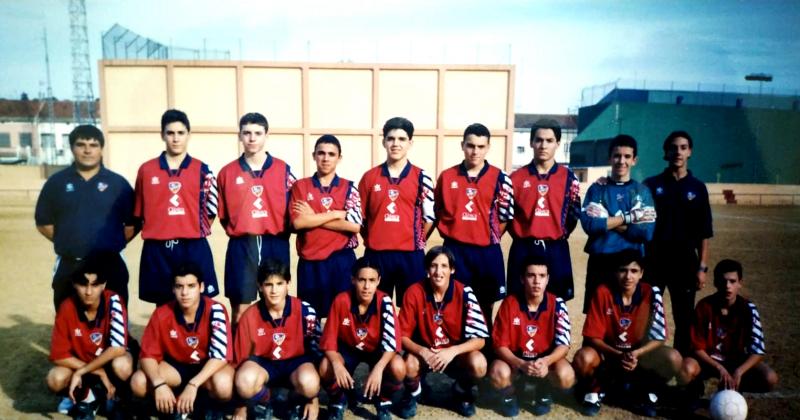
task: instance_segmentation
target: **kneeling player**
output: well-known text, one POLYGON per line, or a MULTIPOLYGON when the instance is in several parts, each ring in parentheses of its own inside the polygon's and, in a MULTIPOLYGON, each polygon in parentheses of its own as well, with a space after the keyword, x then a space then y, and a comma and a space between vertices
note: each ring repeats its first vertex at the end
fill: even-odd
POLYGON ((718 292, 701 300, 696 306, 691 331, 692 348, 694 357, 685 357, 679 378, 679 384, 690 384, 691 399, 695 400, 702 395, 704 388, 702 380, 716 376, 720 380, 718 388, 740 390, 751 392, 767 392, 775 388, 779 377, 763 360, 765 348, 760 316, 754 303, 739 295, 743 280, 741 263, 727 259, 718 263, 714 270, 714 284, 718 292))
POLYGON ((640 400, 639 407, 643 416, 656 416, 657 390, 679 371, 681 363, 680 353, 664 344, 667 334, 662 297, 658 288, 640 282, 643 274, 642 258, 638 251, 624 251, 618 254, 615 285, 600 285, 590 302, 588 315, 583 328, 584 344, 574 357, 573 365, 579 380, 579 390, 585 392, 582 408, 583 415, 594 416, 600 411, 600 391, 633 390, 640 400), (619 381, 619 389, 611 387, 611 380, 619 381))
POLYGON ((469 417, 475 414, 474 398, 471 392, 474 381, 485 376, 487 363, 481 351, 489 334, 481 308, 471 288, 450 277, 455 273, 453 255, 446 247, 436 246, 427 253, 424 260, 428 278, 409 287, 405 295, 400 315, 401 321, 402 345, 405 350, 406 373, 405 386, 406 398, 399 414, 406 419, 416 414, 416 404, 421 392, 421 379, 428 371, 443 372, 455 379, 454 390, 459 403, 457 408, 460 415, 469 417))
POLYGON ((52 333, 50 360, 56 365, 48 373, 46 382, 50 391, 69 397, 59 407, 59 411, 70 412, 76 418, 93 418, 102 399, 115 397, 117 388, 124 387, 133 370, 133 359, 126 349, 128 337, 126 312, 124 303, 117 293, 105 289, 107 280, 99 258, 90 258, 71 276, 75 293, 60 303, 52 333))
POLYGON ((320 375, 329 397, 329 419, 341 419, 347 406, 347 399, 342 389, 353 389, 354 383, 352 375, 360 362, 366 362, 371 368, 362 394, 367 398, 380 397, 376 403, 377 419, 391 419, 390 411, 394 394, 402 389, 402 381, 405 376, 405 364, 398 354, 400 347, 397 339, 398 325, 393 302, 389 296, 377 289, 380 282, 380 274, 376 264, 365 257, 356 260, 352 273, 352 288, 337 295, 333 302, 322 337, 321 347, 325 354, 320 366, 320 375))
MULTIPOLYGON (((315 311, 311 306, 297 298, 288 295, 290 276, 289 266, 280 261, 269 259, 260 265, 258 274, 259 288, 262 298, 242 314, 236 336, 235 349, 237 365, 235 384, 237 393, 252 405, 253 417, 257 419, 271 418, 270 387, 286 387, 290 388, 290 419, 304 418, 312 420, 317 418, 319 409, 317 396, 320 388, 320 380, 315 365, 319 358, 319 339, 320 327, 315 311)), ((247 417, 246 406, 237 408, 234 418, 243 420, 247 417)))
POLYGON ((520 414, 514 387, 515 381, 524 388, 528 382, 536 383, 536 397, 533 408, 534 415, 543 415, 550 411, 552 403, 551 388, 568 389, 574 384, 575 373, 566 358, 570 343, 570 322, 566 306, 562 299, 546 291, 549 280, 548 266, 544 257, 532 257, 525 261, 521 276, 522 290, 504 299, 498 312, 493 330, 493 346, 498 358, 490 365, 489 374, 493 386, 503 398, 502 413, 511 418, 520 414))
POLYGON ((195 411, 195 404, 203 400, 197 400, 198 389, 202 388, 217 402, 217 406, 206 405, 206 418, 222 418, 222 408, 219 403, 231 400, 234 369, 228 362, 232 360, 230 324, 224 305, 202 294, 204 285, 201 270, 192 264, 185 264, 178 267, 173 276, 173 289, 175 301, 160 306, 153 313, 143 334, 140 367, 131 380, 131 386, 135 397, 144 398, 148 393, 153 396, 157 412, 164 413, 188 414, 195 411), (180 391, 176 398, 175 391, 180 391))

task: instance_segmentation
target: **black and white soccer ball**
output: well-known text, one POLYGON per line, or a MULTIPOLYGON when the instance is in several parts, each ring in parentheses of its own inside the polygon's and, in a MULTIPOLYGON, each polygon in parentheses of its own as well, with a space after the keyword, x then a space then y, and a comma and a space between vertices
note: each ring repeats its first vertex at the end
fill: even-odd
POLYGON ((717 420, 745 420, 747 416, 748 410, 747 402, 741 394, 733 390, 723 390, 713 394, 710 404, 709 410, 712 419, 717 420))

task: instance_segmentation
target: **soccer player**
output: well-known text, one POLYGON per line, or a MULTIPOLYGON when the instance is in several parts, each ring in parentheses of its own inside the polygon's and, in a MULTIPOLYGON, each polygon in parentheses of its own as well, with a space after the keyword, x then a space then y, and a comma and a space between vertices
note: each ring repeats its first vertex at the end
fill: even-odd
MULTIPOLYGON (((237 366, 235 385, 237 393, 251 405, 254 419, 271 419, 270 387, 289 387, 290 419, 316 419, 319 411, 318 393, 320 386, 320 380, 315 364, 319 358, 319 346, 320 324, 314 309, 307 303, 288 295, 290 273, 288 265, 278 260, 269 259, 262 262, 258 273, 259 289, 262 298, 244 312, 241 318, 235 341, 235 354, 237 366)), ((234 419, 244 420, 247 416, 247 406, 241 406, 236 411, 234 419)))
POLYGON ((101 400, 114 400, 117 395, 123 393, 133 369, 133 357, 126 349, 128 337, 127 314, 124 303, 118 293, 106 289, 107 280, 113 270, 108 271, 105 267, 107 256, 92 256, 80 262, 72 275, 73 294, 62 301, 58 308, 52 333, 50 359, 55 366, 47 374, 46 382, 50 391, 69 398, 60 404, 59 411, 65 414, 70 411, 75 418, 93 419, 101 400))
POLYGON ((502 398, 501 412, 508 417, 516 417, 520 412, 514 384, 523 390, 528 383, 536 384, 536 396, 534 400, 533 413, 538 416, 550 412, 552 403, 552 386, 565 391, 574 385, 575 375, 570 363, 566 359, 570 344, 570 322, 566 306, 563 300, 546 290, 549 280, 547 260, 541 256, 531 256, 524 262, 521 278, 522 290, 505 298, 498 312, 493 330, 493 347, 498 357, 489 367, 489 376, 492 385, 502 398))
POLYGON ((338 293, 350 288, 350 272, 356 259, 353 249, 358 245, 357 235, 361 227, 362 218, 360 196, 352 181, 341 178, 336 174, 336 168, 342 157, 340 141, 334 135, 323 135, 315 143, 313 156, 317 169, 312 177, 302 179, 295 183, 291 191, 291 221, 297 233, 296 247, 300 258, 297 269, 298 281, 298 297, 312 305, 320 317, 327 317, 334 298, 338 293))
POLYGON ((580 214, 580 189, 577 177, 568 167, 556 163, 555 156, 561 140, 561 128, 557 121, 550 119, 539 119, 531 129, 530 145, 533 150, 533 159, 531 163, 513 172, 511 176, 514 192, 514 218, 510 224, 509 231, 513 239, 510 251, 508 265, 509 295, 520 291, 522 284, 516 280, 525 274, 519 271, 524 269, 524 261, 530 256, 542 256, 547 259, 549 277, 548 290, 565 301, 572 299, 574 295, 573 278, 568 238, 577 225, 580 214))
POLYGON ((396 302, 402 302, 404 293, 409 285, 423 279, 425 275, 423 260, 426 241, 433 227, 434 215, 433 187, 432 180, 422 169, 410 163, 407 154, 413 143, 414 127, 410 120, 400 117, 395 117, 386 121, 383 127, 383 145, 387 152, 387 159, 384 163, 367 171, 360 180, 358 189, 362 195, 362 213, 364 217, 364 225, 361 232, 366 246, 365 255, 379 264, 382 275, 380 289, 391 296, 396 286, 396 302))
POLYGON ((212 255, 206 238, 211 232, 210 226, 217 213, 217 190, 215 178, 206 164, 188 155, 187 149, 190 138, 190 125, 187 115, 182 111, 171 109, 163 113, 161 120, 161 134, 166 150, 158 157, 142 164, 137 173, 134 215, 142 221, 142 237, 144 241, 140 263, 139 290, 141 299, 159 305, 171 301, 174 297, 172 290, 173 272, 178 265, 185 262, 192 262, 201 268, 205 294, 212 297, 219 293, 212 255))
POLYGON ((677 351, 665 345, 667 334, 665 315, 660 290, 640 281, 643 275, 643 258, 638 250, 626 250, 616 255, 616 283, 599 285, 591 301, 590 309, 583 327, 584 344, 574 357, 573 366, 579 379, 578 390, 585 392, 581 410, 584 415, 591 416, 597 415, 600 409, 600 393, 632 392, 641 414, 649 417, 656 416, 657 393, 681 368, 681 356, 677 351))
POLYGON ((775 388, 779 377, 763 360, 765 353, 765 343, 760 316, 755 304, 739 294, 743 285, 743 267, 738 261, 726 259, 719 262, 714 269, 714 282, 717 292, 698 302, 691 327, 691 336, 693 355, 684 358, 678 384, 690 384, 691 399, 695 400, 703 394, 704 389, 703 380, 712 377, 719 378, 719 388, 755 392, 768 392, 775 388))
POLYGON ((635 250, 644 256, 644 244, 651 240, 655 227, 656 212, 653 201, 648 189, 631 178, 630 171, 637 162, 637 142, 633 137, 623 134, 614 138, 609 145, 609 161, 611 165, 611 176, 602 182, 597 182, 590 186, 586 194, 580 218, 582 227, 589 237, 584 249, 590 256, 587 263, 586 286, 584 298, 583 312, 587 313, 591 299, 599 284, 612 283, 616 267, 614 254, 626 250, 635 250))
POLYGON ((177 267, 173 274, 173 285, 174 301, 160 306, 153 312, 143 334, 139 370, 132 376, 131 385, 134 395, 142 399, 151 394, 158 412, 168 414, 173 413, 186 415, 198 411, 204 411, 207 419, 223 419, 222 408, 219 403, 230 400, 232 396, 234 368, 228 364, 233 358, 230 324, 225 306, 202 294, 204 283, 201 270, 195 264, 187 263, 177 267), (204 390, 216 404, 197 397, 200 389, 204 390))
POLYGON ((399 329, 394 305, 390 297, 378 289, 380 278, 379 267, 365 257, 358 259, 352 269, 352 288, 337 295, 334 301, 322 336, 321 347, 325 355, 320 365, 320 377, 329 397, 329 419, 342 419, 347 406, 347 398, 343 390, 352 390, 354 386, 353 373, 360 362, 368 363, 370 370, 363 391, 363 396, 368 399, 378 397, 375 402, 378 420, 391 420, 390 411, 396 394, 402 389, 402 381, 405 376, 405 365, 400 355, 399 329))
POLYGON ((287 209, 290 189, 295 180, 289 165, 264 150, 269 128, 267 119, 260 113, 249 113, 242 116, 239 122, 239 139, 242 145, 243 153, 239 158, 227 164, 219 173, 219 218, 229 237, 225 267, 225 295, 230 299, 232 318, 235 327, 244 311, 257 297, 258 283, 256 279, 259 263, 268 258, 278 259, 288 265, 290 261, 288 219, 287 209))
POLYGON ((56 309, 73 292, 72 275, 83 259, 93 252, 106 253, 108 259, 105 263, 109 272, 106 280, 108 289, 118 293, 125 305, 128 300, 128 285, 129 274, 125 263, 120 253, 136 233, 133 211, 134 193, 129 183, 120 175, 109 170, 102 165, 102 154, 105 142, 102 131, 92 125, 79 125, 69 135, 70 148, 75 162, 69 167, 53 175, 45 182, 36 204, 35 219, 38 231, 53 244, 57 255, 52 282, 54 293, 53 301, 56 309))
POLYGON ((653 240, 647 244, 646 253, 650 269, 647 281, 663 290, 669 289, 675 326, 675 348, 685 355, 690 355, 690 328, 696 292, 704 287, 706 280, 709 240, 713 236, 712 219, 707 189, 704 183, 693 176, 688 169, 688 162, 692 154, 693 144, 691 136, 682 130, 669 133, 663 144, 664 158, 669 166, 660 174, 649 178, 644 181, 655 201, 655 208, 658 215, 653 240))
MULTIPOLYGON (((513 217, 514 201, 511 180, 502 170, 488 163, 486 157, 490 147, 490 132, 484 125, 475 123, 465 129, 461 145, 464 156, 462 163, 445 170, 439 176, 435 190, 435 205, 436 225, 444 241, 444 246, 452 252, 455 258, 455 269, 461 282, 472 287, 485 314, 492 314, 493 303, 506 295, 506 283, 503 257, 499 240, 505 231, 508 221, 513 217)), ((487 320, 487 325, 491 330, 491 321, 487 320)))
POLYGON ((444 373, 456 380, 453 387, 454 395, 458 402, 457 410, 460 415, 469 417, 475 414, 474 399, 471 390, 475 381, 485 376, 487 367, 486 359, 480 351, 489 335, 484 316, 473 290, 453 278, 455 262, 453 254, 446 247, 434 246, 425 256, 424 262, 428 272, 428 278, 409 287, 405 296, 400 314, 402 346, 406 351, 404 358, 406 363, 405 396, 399 415, 405 419, 415 416, 417 403, 422 391, 421 382, 429 371, 444 373))

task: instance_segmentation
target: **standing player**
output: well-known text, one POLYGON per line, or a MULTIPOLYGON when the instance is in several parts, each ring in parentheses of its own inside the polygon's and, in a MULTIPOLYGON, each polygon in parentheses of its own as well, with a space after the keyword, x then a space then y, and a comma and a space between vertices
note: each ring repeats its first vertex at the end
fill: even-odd
POLYGON ((260 113, 248 113, 241 117, 239 124, 239 139, 242 143, 243 153, 238 159, 227 164, 219 173, 219 219, 230 238, 227 247, 225 271, 225 295, 230 299, 233 324, 235 328, 243 312, 257 297, 258 284, 256 277, 260 262, 268 258, 278 259, 288 265, 290 260, 288 218, 287 209, 290 189, 295 180, 288 164, 264 151, 269 127, 267 119, 260 113))
MULTIPOLYGON (((288 295, 290 276, 289 266, 280 261, 269 259, 261 263, 258 274, 259 288, 262 298, 243 313, 236 336, 235 349, 237 367, 235 385, 238 395, 248 401, 255 419, 268 419, 273 415, 270 403, 271 387, 286 387, 290 389, 290 419, 316 419, 319 411, 318 394, 320 386, 320 379, 315 366, 319 358, 319 345, 320 325, 314 309, 307 303, 288 295)), ((245 420, 247 416, 247 406, 237 408, 234 419, 245 420)))
MULTIPOLYGON (((503 256, 499 241, 505 231, 507 222, 513 217, 514 201, 511 180, 503 171, 487 162, 486 157, 490 147, 490 132, 484 125, 475 123, 465 129, 461 145, 464 156, 463 162, 442 172, 437 181, 435 192, 435 205, 436 225, 444 240, 444 246, 455 255, 455 269, 459 274, 459 280, 475 291, 484 314, 492 314, 494 302, 504 297, 506 292, 503 256)), ((487 325, 491 330, 491 321, 487 320, 487 325)))
POLYGON ((403 117, 395 117, 388 120, 383 127, 383 145, 387 152, 386 162, 367 171, 360 180, 358 189, 362 195, 362 213, 364 217, 364 226, 361 233, 366 245, 365 255, 380 265, 382 276, 380 289, 391 296, 396 286, 396 302, 402 302, 404 292, 409 285, 424 278, 425 272, 423 263, 426 240, 432 229, 434 218, 433 184, 431 178, 420 168, 411 164, 406 155, 413 143, 414 125, 403 117))
POLYGON ((72 274, 73 295, 62 301, 58 308, 52 333, 50 360, 56 365, 48 372, 46 383, 50 391, 69 398, 74 405, 62 402, 58 411, 65 413, 71 410, 74 418, 93 419, 101 400, 115 398, 118 390, 122 393, 133 368, 133 359, 126 349, 128 337, 127 312, 120 295, 105 288, 109 275, 101 261, 109 261, 106 257, 84 259, 72 274))
POLYGON ((626 135, 618 135, 609 144, 609 160, 612 168, 610 177, 603 182, 594 183, 587 192, 580 218, 582 227, 589 237, 584 250, 590 255, 587 263, 586 286, 584 298, 583 312, 587 313, 592 296, 599 285, 612 282, 616 269, 615 254, 625 250, 636 250, 640 255, 644 255, 644 244, 651 240, 655 227, 656 214, 653 201, 648 189, 631 178, 630 174, 631 168, 637 164, 637 142, 633 137, 626 135))
POLYGON ((152 395, 158 412, 168 414, 172 413, 186 415, 194 412, 198 405, 206 409, 206 419, 223 419, 222 406, 214 407, 203 399, 198 399, 198 391, 202 388, 216 402, 230 401, 232 394, 234 369, 227 363, 233 360, 230 326, 225 306, 202 294, 204 284, 201 270, 193 264, 183 264, 174 271, 173 280, 174 301, 159 307, 153 312, 143 334, 139 370, 132 376, 131 385, 134 395, 142 399, 148 394, 152 395))
POLYGON ((561 134, 561 126, 553 119, 541 119, 536 122, 531 129, 530 145, 533 150, 533 161, 527 165, 514 171, 511 176, 515 201, 514 216, 509 229, 513 240, 509 254, 508 268, 509 294, 519 292, 521 284, 515 280, 524 275, 519 270, 524 268, 523 263, 530 256, 545 256, 549 268, 550 278, 547 290, 566 301, 572 299, 574 295, 573 278, 568 238, 576 226, 580 215, 579 183, 574 173, 568 167, 556 164, 555 155, 560 144, 561 134))
POLYGON ((573 365, 579 379, 579 391, 585 392, 581 411, 584 415, 591 416, 597 415, 600 409, 601 391, 634 392, 634 398, 639 400, 638 408, 643 416, 652 417, 656 415, 657 391, 680 370, 681 357, 678 352, 664 344, 667 338, 666 320, 660 290, 640 281, 643 275, 643 259, 638 250, 626 250, 616 255, 616 283, 599 285, 591 301, 590 309, 583 328, 584 344, 574 357, 573 365))
POLYGON ((339 292, 349 289, 351 269, 356 259, 353 249, 358 245, 357 235, 361 228, 362 216, 359 192, 351 181, 337 177, 336 168, 341 158, 341 146, 339 141, 334 135, 323 135, 316 141, 313 154, 317 169, 313 176, 299 180, 292 188, 290 201, 291 209, 290 216, 293 226, 298 231, 296 243, 298 254, 300 258, 297 269, 298 275, 298 297, 312 305, 317 311, 320 317, 327 317, 333 299, 339 292))
POLYGON ((679 384, 690 384, 690 401, 702 396, 704 389, 703 380, 712 377, 719 377, 719 388, 741 390, 751 392, 768 392, 775 388, 779 377, 763 360, 765 353, 765 343, 760 315, 754 303, 739 295, 743 282, 743 270, 741 264, 737 261, 726 259, 719 262, 714 270, 714 286, 718 289, 716 293, 703 299, 697 304, 691 328, 692 348, 694 352, 691 357, 685 357, 679 378, 679 384))
POLYGON ((401 319, 402 345, 406 352, 405 401, 398 414, 405 419, 416 415, 416 405, 422 391, 421 382, 429 371, 444 373, 456 380, 453 387, 454 395, 458 402, 457 411, 466 418, 475 414, 474 398, 471 390, 475 381, 485 376, 487 367, 486 359, 480 351, 489 335, 481 308, 471 288, 454 279, 454 255, 446 248, 436 245, 425 256, 428 278, 409 287, 400 313, 401 319))
POLYGON ((210 227, 217 212, 217 195, 216 180, 206 164, 188 155, 187 150, 190 134, 190 123, 185 113, 171 108, 161 116, 161 134, 166 150, 158 157, 142 164, 137 173, 134 215, 142 220, 142 237, 144 241, 140 266, 140 299, 159 305, 174 299, 172 286, 174 269, 183 262, 192 262, 201 268, 204 285, 204 293, 211 297, 219 293, 210 247, 206 238, 211 232, 210 227))
POLYGON ((88 125, 79 125, 69 135, 70 148, 75 160, 71 166, 51 176, 44 185, 37 201, 35 215, 36 227, 42 235, 52 242, 57 255, 52 282, 55 308, 73 292, 71 279, 73 273, 83 260, 93 252, 107 253, 108 289, 119 294, 126 305, 128 300, 128 270, 120 253, 135 235, 133 212, 134 194, 130 184, 121 176, 105 168, 102 163, 104 136, 98 128, 88 125))
POLYGON ((322 336, 321 347, 325 355, 320 365, 320 377, 329 397, 329 419, 342 419, 347 406, 347 398, 343 390, 354 388, 353 374, 360 362, 368 363, 370 369, 362 395, 368 399, 376 398, 377 418, 381 420, 391 419, 390 412, 396 393, 402 389, 402 381, 405 376, 405 365, 399 353, 400 344, 397 338, 399 331, 394 305, 390 297, 378 289, 380 278, 379 268, 363 256, 357 261, 352 269, 352 288, 336 296, 322 336))
POLYGON ((523 273, 520 279, 523 286, 521 292, 508 296, 500 306, 493 331, 493 346, 498 358, 489 367, 489 375, 493 387, 502 398, 502 413, 509 418, 519 415, 519 407, 514 384, 522 387, 521 392, 529 382, 536 384, 536 395, 532 412, 538 416, 550 412, 552 403, 551 387, 567 390, 574 384, 575 374, 566 358, 570 344, 570 322, 566 306, 563 300, 546 290, 549 280, 548 267, 545 258, 533 256, 524 262, 523 273))
POLYGON ((653 196, 658 217, 653 238, 647 247, 647 256, 650 269, 649 282, 663 290, 669 288, 675 325, 675 348, 685 355, 690 353, 690 327, 696 292, 704 287, 706 278, 709 240, 713 235, 711 210, 706 186, 688 170, 688 161, 692 155, 693 143, 691 136, 682 130, 669 133, 663 144, 664 158, 669 164, 663 172, 644 181, 653 196))

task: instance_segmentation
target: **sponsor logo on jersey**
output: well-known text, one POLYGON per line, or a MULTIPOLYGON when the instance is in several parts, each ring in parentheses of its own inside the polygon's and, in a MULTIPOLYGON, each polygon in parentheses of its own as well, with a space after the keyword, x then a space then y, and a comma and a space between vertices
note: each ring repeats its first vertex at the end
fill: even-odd
POLYGON ((526 331, 529 336, 531 337, 535 336, 538 330, 538 326, 534 325, 527 325, 526 327, 526 331))
POLYGON ((158 177, 157 176, 153 176, 151 179, 151 185, 156 185, 160 184, 160 181, 158 177))
POLYGON ((100 345, 103 335, 101 332, 94 332, 90 334, 90 340, 96 345, 100 345))
POLYGON ((244 180, 242 176, 237 176, 235 180, 235 184, 239 185, 244 184, 244 180))
POLYGON ((436 330, 434 334, 435 335, 434 340, 434 347, 438 347, 449 344, 450 341, 448 337, 444 335, 443 329, 440 325, 436 330))
POLYGON ((186 343, 192 348, 196 348, 199 342, 199 341, 198 337, 194 336, 191 336, 186 338, 186 343))
POLYGON ((398 197, 399 193, 398 190, 390 189, 388 195, 392 201, 386 207, 388 213, 384 213, 384 222, 391 222, 396 223, 400 221, 400 215, 396 214, 397 210, 397 205, 394 200, 398 197))
POLYGON ((279 346, 285 341, 286 335, 285 333, 273 333, 272 338, 274 343, 278 346, 279 346))
POLYGON ((330 211, 330 207, 333 203, 333 199, 332 197, 324 196, 326 197, 322 197, 320 201, 323 206, 324 206, 326 210, 330 211))
POLYGON ((168 207, 168 216, 180 216, 185 215, 185 209, 182 207, 180 207, 180 199, 177 194, 181 188, 181 183, 178 181, 172 181, 168 183, 168 188, 173 194, 169 201, 172 206, 168 207))
POLYGON ((546 184, 538 184, 537 189, 539 196, 534 212, 534 217, 548 217, 551 215, 550 211, 546 197, 549 191, 549 186, 546 184))
POLYGON ((108 184, 104 182, 99 182, 98 181, 97 186, 98 191, 103 192, 108 188, 108 184))
POLYGON ((82 335, 82 331, 78 328, 77 327, 74 331, 74 336, 77 337, 81 337, 82 335))
POLYGON ((178 337, 177 331, 175 329, 171 329, 169 333, 170 338, 175 339, 179 338, 178 337))
POLYGON ((263 201, 261 197, 264 190, 262 185, 252 185, 251 188, 251 192, 256 198, 253 203, 253 206, 257 209, 251 210, 251 217, 255 219, 260 218, 264 218, 268 217, 268 211, 263 209, 263 201))
POLYGON ((356 334, 357 336, 360 340, 364 340, 366 337, 368 332, 367 328, 361 327, 356 330, 356 334))
POLYGON ((68 192, 73 192, 75 189, 74 185, 71 183, 67 183, 65 187, 65 191, 68 192))

